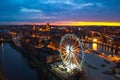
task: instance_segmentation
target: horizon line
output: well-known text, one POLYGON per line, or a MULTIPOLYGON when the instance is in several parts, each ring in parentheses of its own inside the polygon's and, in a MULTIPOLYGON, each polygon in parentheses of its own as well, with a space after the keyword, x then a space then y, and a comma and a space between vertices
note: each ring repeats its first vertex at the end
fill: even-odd
POLYGON ((120 26, 120 22, 118 20, 117 22, 113 21, 56 21, 54 22, 0 22, 0 25, 46 25, 46 23, 49 23, 50 25, 63 26, 120 26))

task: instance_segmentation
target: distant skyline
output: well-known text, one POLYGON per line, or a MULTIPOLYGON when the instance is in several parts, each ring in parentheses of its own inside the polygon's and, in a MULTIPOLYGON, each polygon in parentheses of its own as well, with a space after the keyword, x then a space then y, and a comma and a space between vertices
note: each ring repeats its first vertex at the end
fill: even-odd
POLYGON ((48 22, 53 24, 61 24, 65 23, 68 24, 71 22, 116 22, 120 23, 120 0, 0 0, 0 24, 44 24, 48 22))

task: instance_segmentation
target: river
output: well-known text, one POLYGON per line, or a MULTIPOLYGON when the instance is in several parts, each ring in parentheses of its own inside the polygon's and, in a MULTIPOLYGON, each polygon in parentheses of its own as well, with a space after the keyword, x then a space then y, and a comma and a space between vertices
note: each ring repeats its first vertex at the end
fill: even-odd
POLYGON ((0 72, 6 80, 38 80, 38 76, 36 70, 32 68, 29 66, 27 61, 25 57, 19 52, 14 49, 7 43, 4 43, 0 44, 0 72))

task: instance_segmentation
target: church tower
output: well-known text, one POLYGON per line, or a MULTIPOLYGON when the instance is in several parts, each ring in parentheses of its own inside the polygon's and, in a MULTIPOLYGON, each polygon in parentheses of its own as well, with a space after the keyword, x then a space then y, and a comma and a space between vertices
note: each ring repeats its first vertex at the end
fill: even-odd
POLYGON ((46 25, 46 31, 50 31, 50 26, 48 22, 46 25))
POLYGON ((32 28, 32 30, 36 30, 36 27, 35 24, 32 28))

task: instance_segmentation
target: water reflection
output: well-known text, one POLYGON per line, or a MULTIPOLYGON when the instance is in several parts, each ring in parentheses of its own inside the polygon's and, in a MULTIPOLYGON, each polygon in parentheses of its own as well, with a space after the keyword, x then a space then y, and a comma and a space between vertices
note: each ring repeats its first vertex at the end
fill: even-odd
POLYGON ((4 44, 2 43, 0 43, 0 64, 2 62, 2 58, 4 54, 4 44))
POLYGON ((97 46, 99 46, 95 43, 92 44, 92 49, 95 50, 97 50, 97 46))
POLYGON ((1 64, 0 66, 2 70, 2 74, 4 75, 7 80, 38 80, 37 74, 35 70, 35 69, 30 68, 30 66, 29 66, 27 61, 26 58, 23 57, 20 52, 17 51, 9 46, 9 44, 5 43, 6 44, 2 43, 0 46, 0 58, 1 64))

